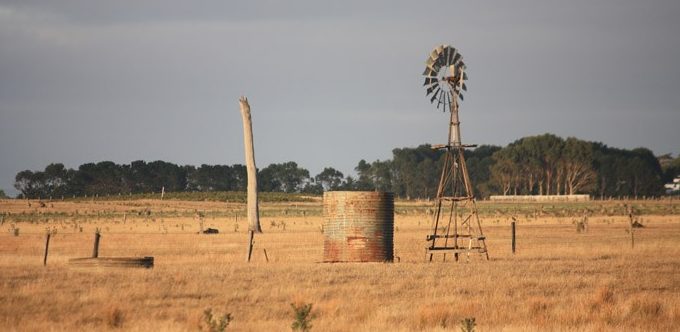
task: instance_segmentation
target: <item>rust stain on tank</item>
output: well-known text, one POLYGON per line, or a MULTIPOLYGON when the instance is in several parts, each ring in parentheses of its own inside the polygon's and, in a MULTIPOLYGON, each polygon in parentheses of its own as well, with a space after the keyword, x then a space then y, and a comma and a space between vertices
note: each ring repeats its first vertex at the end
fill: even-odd
POLYGON ((393 260, 394 199, 392 193, 372 192, 324 192, 323 206, 324 224, 324 262, 384 262, 393 260))

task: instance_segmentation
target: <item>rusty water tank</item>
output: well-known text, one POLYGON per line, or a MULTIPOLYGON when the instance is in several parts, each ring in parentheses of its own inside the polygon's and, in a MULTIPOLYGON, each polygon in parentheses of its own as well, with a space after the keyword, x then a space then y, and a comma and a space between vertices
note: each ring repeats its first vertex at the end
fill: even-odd
POLYGON ((333 191, 324 193, 323 204, 324 262, 382 262, 393 261, 394 197, 392 193, 367 191, 333 191))

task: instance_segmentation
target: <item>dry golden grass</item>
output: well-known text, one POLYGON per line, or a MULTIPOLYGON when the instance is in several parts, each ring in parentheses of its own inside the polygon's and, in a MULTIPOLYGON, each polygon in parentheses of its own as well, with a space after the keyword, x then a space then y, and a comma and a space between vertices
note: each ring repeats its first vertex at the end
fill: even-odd
MULTIPOLYGON (((322 264, 323 235, 320 231, 319 203, 268 204, 263 207, 263 234, 256 236, 253 263, 245 263, 247 235, 245 219, 236 217, 243 205, 208 202, 157 201, 53 202, 42 209, 23 201, 0 200, 0 213, 8 214, 0 228, 0 331, 88 330, 197 331, 202 323, 204 309, 212 307, 214 314, 231 313, 234 319, 227 330, 250 331, 289 331, 294 316, 289 303, 313 303, 313 331, 458 331, 461 319, 475 317, 479 331, 584 331, 671 331, 680 329, 680 215, 643 215, 645 227, 636 231, 636 247, 631 250, 626 217, 609 214, 608 205, 590 217, 588 232, 577 234, 573 216, 519 217, 517 254, 510 254, 509 216, 490 212, 482 220, 492 260, 486 262, 476 255, 458 262, 426 262, 424 238, 429 231, 429 220, 417 211, 407 212, 421 204, 399 203, 395 224, 395 252, 399 263, 322 264), (155 256, 154 269, 76 268, 67 264, 69 258, 90 256, 95 228, 102 229, 100 256, 155 256), (204 226, 221 229, 219 235, 198 235, 198 211, 205 211, 204 226), (47 268, 41 266, 46 227, 57 233, 51 239, 47 268), (20 236, 10 234, 11 227, 20 228, 20 236), (262 249, 266 249, 270 262, 266 262, 262 249)), ((601 209, 596 203, 590 203, 594 211, 601 209)), ((678 203, 670 202, 672 212, 678 203)))

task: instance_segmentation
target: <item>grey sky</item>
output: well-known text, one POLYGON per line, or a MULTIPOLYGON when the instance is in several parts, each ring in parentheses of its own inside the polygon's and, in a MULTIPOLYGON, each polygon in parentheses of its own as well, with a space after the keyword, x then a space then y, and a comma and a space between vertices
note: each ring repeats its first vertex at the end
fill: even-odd
POLYGON ((51 162, 63 162, 69 167, 104 160, 126 163, 135 160, 164 160, 181 164, 243 164, 242 131, 237 96, 247 95, 252 105, 257 166, 293 160, 314 174, 329 165, 349 174, 360 159, 372 160, 389 158, 393 148, 445 141, 447 116, 436 110, 425 97, 421 75, 426 57, 433 47, 444 42, 461 50, 471 76, 461 111, 463 142, 503 145, 523 136, 552 132, 561 136, 574 136, 621 148, 648 147, 657 154, 680 153, 680 1, 343 1, 0 1, 0 188, 13 194, 14 174, 23 169, 41 169, 51 162))

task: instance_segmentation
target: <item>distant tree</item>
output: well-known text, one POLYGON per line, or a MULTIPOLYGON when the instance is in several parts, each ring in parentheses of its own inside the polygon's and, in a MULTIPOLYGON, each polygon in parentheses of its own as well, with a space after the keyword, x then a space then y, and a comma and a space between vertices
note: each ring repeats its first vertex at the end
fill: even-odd
POLYGON ((539 155, 538 159, 544 175, 545 194, 549 195, 557 193, 556 186, 560 179, 556 176, 558 172, 558 165, 561 158, 564 141, 559 137, 552 134, 544 134, 537 136, 533 136, 525 138, 525 142, 529 145, 534 155, 539 155))
POLYGON ((388 192, 391 191, 398 195, 403 195, 402 191, 398 193, 396 184, 393 180, 392 161, 388 160, 384 161, 375 160, 371 165, 375 190, 388 192))
POLYGON ((0 199, 5 199, 9 198, 4 191, 5 190, 0 189, 0 199))
POLYGON ((343 184, 343 177, 344 177, 343 173, 331 167, 325 167, 323 171, 315 176, 315 181, 322 186, 324 191, 335 190, 339 189, 343 184))
POLYGON ((671 160, 662 167, 663 175, 663 181, 664 183, 668 183, 672 182, 673 179, 679 176, 680 176, 680 156, 677 157, 671 160))
POLYGON ((85 194, 88 195, 98 195, 115 194, 123 192, 125 189, 123 178, 123 168, 111 161, 103 161, 98 163, 88 163, 80 165, 74 179, 74 187, 79 195, 85 194))
POLYGON ((563 171, 564 176, 565 190, 567 194, 572 195, 584 190, 585 191, 590 190, 595 183, 596 179, 596 174, 593 168, 594 157, 593 156, 593 147, 591 143, 571 137, 565 141, 564 148, 563 157, 560 162, 560 167, 563 171))
POLYGON ((170 192, 186 190, 187 184, 187 178, 186 169, 173 163, 158 160, 147 164, 150 174, 151 189, 155 192, 160 192, 162 188, 170 192))
POLYGON ((639 148, 632 150, 627 150, 607 147, 606 145, 599 143, 593 143, 594 153, 594 164, 597 175, 597 184, 594 192, 602 197, 643 196, 655 196, 663 193, 663 172, 658 160, 649 149, 639 148))
POLYGON ((632 153, 633 159, 629 162, 630 172, 629 176, 631 179, 633 187, 633 194, 635 197, 642 196, 653 196, 660 195, 663 191, 663 184, 662 180, 663 174, 658 160, 654 155, 652 151, 646 148, 636 148, 631 151, 632 153))
POLYGON ((354 177, 347 175, 349 176, 346 176, 341 185, 338 189, 343 190, 351 191, 358 190, 363 190, 361 189, 357 189, 357 182, 354 178, 354 177))
POLYGON ((372 170, 371 165, 363 159, 361 159, 355 169, 358 175, 358 180, 357 178, 353 185, 356 190, 375 190, 375 185, 373 179, 372 170))
POLYGON ((195 167, 187 168, 187 188, 191 191, 235 191, 242 189, 239 184, 240 180, 235 168, 225 165, 212 165, 202 164, 200 167, 196 168, 195 167))
POLYGON ((29 170, 25 170, 19 172, 15 177, 15 181, 14 186, 21 194, 21 198, 36 198, 41 197, 44 193, 44 185, 43 176, 42 172, 34 172, 29 170))
POLYGON ((245 191, 247 188, 247 169, 245 165, 239 164, 235 164, 231 166, 233 178, 234 182, 232 190, 237 191, 245 191))
POLYGON ((315 195, 318 195, 323 194, 324 190, 322 185, 314 180, 314 178, 311 178, 305 185, 301 191, 303 193, 315 195))
POLYGON ((75 175, 75 171, 71 169, 66 169, 62 163, 54 163, 47 166, 44 171, 44 177, 46 193, 46 196, 59 197, 69 195, 72 190, 70 186, 75 175))
MULTIPOLYGON (((584 141, 571 137, 565 140, 552 134, 523 137, 503 147, 483 146, 464 152, 468 169, 477 197, 485 197, 494 193, 509 194, 565 194, 588 193, 601 197, 654 196, 663 194, 663 184, 680 175, 680 157, 673 158, 670 154, 657 157, 648 149, 640 148, 631 150, 611 148, 601 143, 584 141)), ((158 192, 164 187, 166 191, 242 191, 246 189, 247 179, 246 167, 239 164, 230 166, 222 165, 181 166, 168 162, 139 160, 120 165, 110 161, 82 164, 76 169, 68 169, 61 163, 48 164, 43 171, 24 170, 16 173, 14 186, 19 192, 19 197, 40 198, 79 195, 158 192)), ((442 150, 433 149, 428 145, 421 145, 415 148, 398 148, 393 150, 391 159, 368 162, 362 159, 355 168, 357 177, 347 176, 330 166, 311 179, 309 172, 292 161, 268 166, 258 171, 258 184, 261 191, 321 193, 325 190, 366 190, 389 191, 400 197, 411 198, 431 198, 435 196, 445 156, 442 150)))
POLYGON ((271 164, 258 172, 258 185, 262 191, 286 192, 290 193, 295 192, 300 192, 309 180, 309 171, 303 168, 298 167, 297 163, 291 161, 286 163, 276 164, 271 164))
POLYGON ((396 194, 408 198, 422 198, 431 197, 435 190, 438 182, 438 173, 441 166, 443 153, 441 151, 432 149, 430 145, 421 145, 416 148, 408 148, 394 149, 391 165, 379 165, 383 167, 390 166, 390 179, 392 183, 392 189, 396 194))
POLYGON ((499 146, 482 145, 473 150, 465 150, 465 156, 470 178, 475 189, 475 195, 478 197, 487 197, 490 193, 490 188, 489 183, 491 179, 491 174, 490 169, 494 162, 492 157, 493 153, 501 149, 499 146))
POLYGON ((508 195, 513 186, 514 180, 517 176, 518 172, 518 166, 514 159, 512 148, 504 148, 494 153, 492 157, 494 162, 490 169, 491 173, 490 179, 502 195, 508 195))

